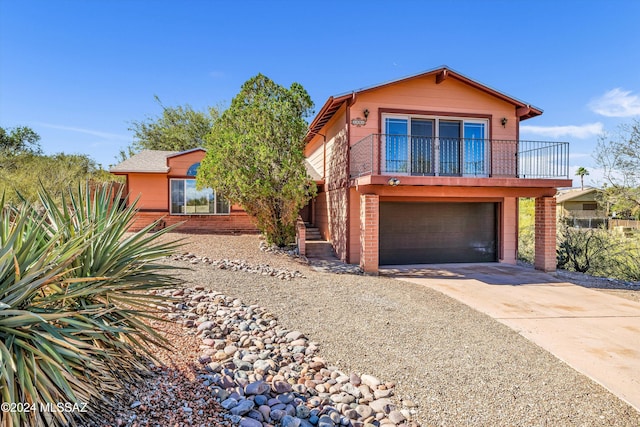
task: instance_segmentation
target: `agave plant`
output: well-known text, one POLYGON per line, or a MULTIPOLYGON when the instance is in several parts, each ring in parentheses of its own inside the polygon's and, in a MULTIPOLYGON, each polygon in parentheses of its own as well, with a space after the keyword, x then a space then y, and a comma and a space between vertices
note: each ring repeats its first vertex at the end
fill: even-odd
POLYGON ((121 196, 106 186, 91 192, 88 186, 67 194, 60 205, 43 190, 40 195, 41 209, 25 204, 19 208, 6 208, 1 211, 0 226, 0 391, 3 403, 14 405, 15 411, 2 411, 2 426, 40 426, 75 425, 76 421, 96 414, 97 402, 125 391, 123 385, 145 371, 149 344, 166 345, 165 341, 143 320, 152 317, 163 299, 151 291, 177 282, 157 260, 171 253, 178 243, 158 243, 154 240, 171 229, 151 234, 154 223, 137 233, 126 233, 135 213, 135 204, 121 210, 112 202, 121 196), (88 413, 51 411, 57 404, 88 404, 88 413))

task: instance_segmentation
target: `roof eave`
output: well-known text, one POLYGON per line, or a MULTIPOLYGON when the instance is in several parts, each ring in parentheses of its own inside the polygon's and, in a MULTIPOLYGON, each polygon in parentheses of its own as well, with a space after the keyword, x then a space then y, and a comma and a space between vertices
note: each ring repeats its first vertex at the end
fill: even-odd
POLYGON ((314 136, 319 134, 320 129, 329 121, 344 102, 353 96, 353 92, 335 97, 331 96, 325 103, 310 125, 304 140, 308 143, 314 136))
POLYGON ((168 173, 170 169, 168 167, 164 170, 115 170, 110 170, 109 172, 116 175, 121 175, 133 173, 153 173, 164 174, 168 173))

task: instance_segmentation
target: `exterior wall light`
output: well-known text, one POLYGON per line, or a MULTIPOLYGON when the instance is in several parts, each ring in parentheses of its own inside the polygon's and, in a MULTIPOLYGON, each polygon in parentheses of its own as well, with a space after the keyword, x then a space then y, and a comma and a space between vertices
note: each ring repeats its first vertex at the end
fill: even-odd
POLYGON ((505 117, 504 116, 501 120, 501 125, 502 123, 503 128, 505 128, 508 121, 509 120, 505 117))
POLYGON ((399 179, 394 177, 395 178, 390 178, 388 182, 388 185, 393 186, 398 186, 400 184, 400 180, 399 179))
POLYGON ((369 110, 367 109, 366 108, 363 112, 363 113, 365 120, 368 119, 369 114, 369 110))

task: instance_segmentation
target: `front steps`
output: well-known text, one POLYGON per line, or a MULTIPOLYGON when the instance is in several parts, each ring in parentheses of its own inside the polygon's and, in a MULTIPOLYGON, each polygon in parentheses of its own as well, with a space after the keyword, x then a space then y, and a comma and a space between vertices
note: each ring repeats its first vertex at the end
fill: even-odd
POLYGON ((308 223, 305 223, 306 232, 305 247, 305 254, 307 258, 324 259, 330 260, 337 259, 330 242, 322 240, 322 237, 318 228, 308 223))

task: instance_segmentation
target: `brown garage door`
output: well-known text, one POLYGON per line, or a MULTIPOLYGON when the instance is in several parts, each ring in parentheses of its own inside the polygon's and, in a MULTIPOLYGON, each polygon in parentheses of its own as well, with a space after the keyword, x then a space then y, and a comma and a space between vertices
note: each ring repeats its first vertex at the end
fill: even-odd
POLYGON ((421 203, 381 202, 380 207, 379 250, 379 261, 380 265, 477 262, 496 262, 496 203, 421 203))

